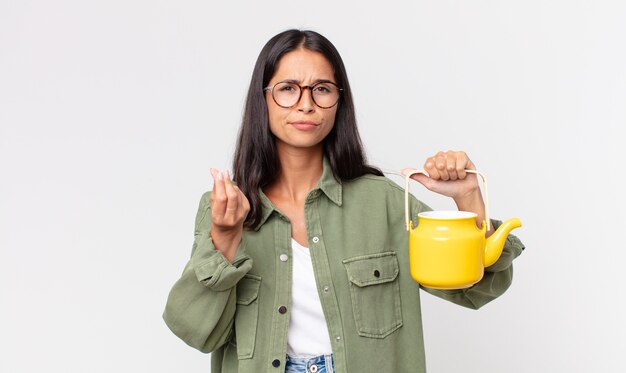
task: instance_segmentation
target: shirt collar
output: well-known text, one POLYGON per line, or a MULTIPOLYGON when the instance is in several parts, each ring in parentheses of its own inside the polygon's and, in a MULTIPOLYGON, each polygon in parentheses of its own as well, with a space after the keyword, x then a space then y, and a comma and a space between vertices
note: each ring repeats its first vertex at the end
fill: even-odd
POLYGON ((325 156, 323 159, 323 172, 321 177, 313 191, 321 189, 327 197, 337 205, 340 206, 342 205, 342 186, 341 182, 336 179, 333 173, 328 160, 325 156))
MULTIPOLYGON (((310 191, 307 200, 318 198, 320 189, 332 202, 339 206, 342 206, 342 183, 335 178, 328 160, 324 155, 323 162, 323 173, 315 187, 310 191)), ((259 193, 262 204, 262 211, 260 223, 255 228, 256 231, 261 227, 273 212, 281 214, 259 187, 259 193)))

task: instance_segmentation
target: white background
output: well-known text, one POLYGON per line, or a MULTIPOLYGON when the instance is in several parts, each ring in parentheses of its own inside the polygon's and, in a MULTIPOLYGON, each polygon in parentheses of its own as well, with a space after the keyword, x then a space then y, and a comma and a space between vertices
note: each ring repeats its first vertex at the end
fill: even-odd
MULTIPOLYGON (((422 293, 428 372, 612 372, 621 370, 625 328, 624 253, 624 162, 618 147, 626 138, 626 4, 621 1, 389 1, 367 5, 363 2, 299 1, 210 2, 206 1, 56 1, 0 0, 0 372, 208 372, 210 359, 177 339, 160 320, 166 297, 189 256, 193 237, 193 223, 200 195, 212 186, 208 167, 228 168, 252 67, 263 44, 273 35, 288 28, 311 28, 329 37, 343 56, 353 88, 361 133, 371 162, 389 172, 420 165, 437 150, 464 149, 489 178, 492 215, 497 218, 520 217, 525 227, 515 231, 528 248, 515 263, 515 281, 507 293, 479 311, 468 310, 422 293)), ((413 183, 412 192, 435 208, 452 208, 452 203, 413 183)))

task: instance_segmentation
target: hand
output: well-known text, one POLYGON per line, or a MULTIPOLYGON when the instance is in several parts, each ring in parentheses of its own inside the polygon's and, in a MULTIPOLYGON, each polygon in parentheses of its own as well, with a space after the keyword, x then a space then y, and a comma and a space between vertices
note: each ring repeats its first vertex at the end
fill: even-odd
MULTIPOLYGON (((421 183, 428 189, 436 193, 450 197, 456 200, 466 198, 474 195, 479 192, 477 178, 475 174, 464 172, 468 169, 475 170, 475 166, 464 151, 455 151, 441 152, 427 159, 423 167, 428 174, 428 176, 421 174, 415 174, 410 177, 421 183)), ((403 169, 402 173, 406 175, 412 169, 403 169)))
MULTIPOLYGON (((476 168, 465 152, 461 151, 440 152, 433 156, 426 159, 423 169, 428 173, 428 176, 420 173, 412 175, 411 179, 418 181, 430 191, 453 198, 459 210, 473 212, 477 214, 477 225, 480 226, 485 218, 485 208, 481 193, 479 188, 476 174, 466 172, 465 170, 475 170, 476 168)), ((414 169, 403 169, 402 172, 405 176, 414 169)))
POLYGON ((216 248, 231 262, 233 261, 243 233, 243 223, 250 209, 250 205, 246 197, 240 189, 233 184, 227 171, 221 172, 211 168, 211 173, 214 180, 214 186, 210 198, 212 224, 211 229, 211 237, 216 248))

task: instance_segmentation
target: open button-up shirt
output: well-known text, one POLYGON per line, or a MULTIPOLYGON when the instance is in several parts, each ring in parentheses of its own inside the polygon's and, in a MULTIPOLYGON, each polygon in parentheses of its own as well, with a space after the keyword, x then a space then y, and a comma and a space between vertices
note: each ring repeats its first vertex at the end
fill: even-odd
MULTIPOLYGON (((365 175, 354 180, 340 182, 335 179, 325 158, 323 174, 317 185, 307 196, 304 209, 308 242, 318 291, 331 340, 336 372, 425 372, 425 360, 420 303, 420 285, 412 279, 409 269, 408 233, 405 228, 404 211, 404 190, 394 182, 384 177, 365 175)), ((262 193, 263 211, 261 223, 253 230, 245 230, 234 261, 230 263, 214 246, 210 238, 211 216, 208 191, 202 196, 195 224, 195 237, 191 257, 182 274, 171 290, 163 317, 169 328, 189 345, 212 356, 211 373, 284 372, 289 322, 293 273, 291 265, 291 227, 289 219, 273 206, 269 199, 262 193)), ((524 247, 514 235, 508 235, 502 255, 495 264, 487 268, 481 281, 470 288, 450 291, 423 289, 437 296, 466 307, 477 309, 500 295, 510 286, 512 278, 512 260, 520 254, 524 247)), ((411 196, 410 204, 413 221, 419 212, 430 210, 427 206, 411 196)), ((496 229, 501 223, 493 219, 496 229)))

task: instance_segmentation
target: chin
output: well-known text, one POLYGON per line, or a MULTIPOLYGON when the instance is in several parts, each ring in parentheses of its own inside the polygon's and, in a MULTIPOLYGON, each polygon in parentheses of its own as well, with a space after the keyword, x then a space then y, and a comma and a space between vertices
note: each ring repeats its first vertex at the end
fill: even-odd
POLYGON ((285 146, 302 149, 309 148, 316 148, 322 146, 322 139, 299 139, 291 138, 286 140, 288 141, 278 140, 285 146))

